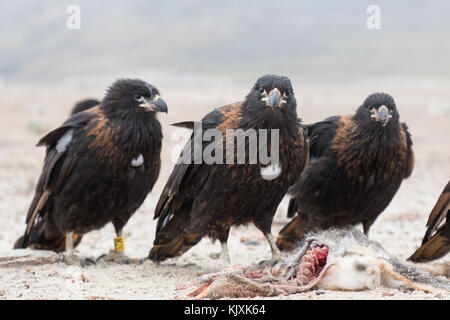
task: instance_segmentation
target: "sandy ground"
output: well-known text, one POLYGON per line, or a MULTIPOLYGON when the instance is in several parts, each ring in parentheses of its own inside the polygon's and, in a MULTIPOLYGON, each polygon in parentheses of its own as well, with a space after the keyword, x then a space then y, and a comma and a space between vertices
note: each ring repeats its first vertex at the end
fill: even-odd
MULTIPOLYGON (((191 283, 201 274, 217 271, 223 266, 209 254, 220 252, 220 244, 205 240, 181 257, 157 265, 147 260, 141 265, 100 264, 85 268, 64 265, 54 253, 11 249, 15 240, 24 232, 24 220, 42 164, 44 148, 35 148, 36 141, 44 134, 64 121, 73 103, 80 98, 102 96, 103 90, 81 90, 2 87, 0 93, 0 249, 0 299, 171 299, 184 298, 185 291, 178 290, 179 286, 191 283)), ((393 255, 404 261, 418 246, 425 231, 425 223, 430 211, 450 176, 450 153, 449 142, 450 118, 450 92, 448 84, 430 83, 401 84, 393 82, 380 88, 372 84, 322 85, 294 82, 300 115, 307 124, 331 115, 352 113, 367 95, 377 90, 384 90, 392 94, 396 100, 402 120, 408 123, 412 134, 416 156, 416 164, 412 176, 403 183, 394 200, 372 227, 370 238, 379 242, 393 255)), ((177 121, 198 119, 213 107, 239 100, 246 94, 247 88, 239 89, 231 88, 210 88, 194 91, 185 89, 165 88, 163 95, 169 106, 169 114, 161 117, 165 134, 162 173, 153 191, 125 228, 126 254, 134 258, 143 258, 147 256, 152 244, 156 223, 152 220, 154 207, 164 184, 173 167, 172 154, 177 155, 181 147, 180 136, 186 137, 186 131, 176 132, 167 125, 177 121)), ((232 229, 229 241, 230 255, 233 263, 251 264, 270 257, 270 250, 263 236, 252 226, 232 229)), ((278 299, 449 299, 450 295, 437 295, 383 288, 370 291, 358 292, 337 292, 317 290, 278 299)), ((112 249, 114 233, 112 225, 107 225, 103 229, 86 234, 76 252, 79 256, 96 257, 112 249)), ((285 215, 287 204, 286 198, 278 209, 273 228, 275 235, 287 221, 285 215)), ((436 263, 450 262, 449 255, 436 263)))

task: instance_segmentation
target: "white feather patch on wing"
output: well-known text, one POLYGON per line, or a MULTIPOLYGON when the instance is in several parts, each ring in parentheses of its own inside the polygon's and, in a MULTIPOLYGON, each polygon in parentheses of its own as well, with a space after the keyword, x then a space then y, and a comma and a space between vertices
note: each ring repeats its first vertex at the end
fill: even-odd
POLYGON ((131 166, 136 167, 138 167, 142 165, 144 161, 143 155, 141 154, 139 154, 139 156, 131 161, 131 166))
POLYGON ((277 178, 280 174, 282 170, 281 166, 278 164, 276 165, 270 165, 265 167, 261 167, 260 169, 260 173, 263 179, 268 180, 273 180, 277 178))
POLYGON ((59 139, 56 145, 56 149, 58 153, 65 152, 70 142, 72 141, 74 129, 70 129, 59 139))
POLYGON ((170 220, 171 220, 174 215, 175 214, 171 212, 164 220, 162 224, 161 228, 164 228, 170 220))

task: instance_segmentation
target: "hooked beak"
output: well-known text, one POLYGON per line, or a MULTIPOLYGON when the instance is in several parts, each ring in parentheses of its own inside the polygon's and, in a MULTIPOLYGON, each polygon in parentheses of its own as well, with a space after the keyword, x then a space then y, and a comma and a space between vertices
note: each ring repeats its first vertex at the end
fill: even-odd
POLYGON ((278 107, 280 103, 281 97, 280 98, 280 93, 278 89, 273 89, 269 94, 269 103, 272 108, 278 107))
POLYGON ((379 121, 381 121, 382 125, 385 126, 389 120, 389 115, 388 108, 385 106, 383 105, 379 107, 377 113, 378 113, 379 121))
POLYGON ((144 98, 139 106, 145 108, 146 108, 153 112, 163 112, 168 113, 168 110, 167 105, 164 100, 157 95, 152 99, 148 98, 144 98))
POLYGON ((381 122, 382 126, 386 126, 389 120, 392 116, 389 112, 388 108, 384 105, 382 105, 376 110, 374 110, 372 115, 371 116, 373 119, 374 117, 376 121, 381 122))
POLYGON ((281 104, 286 102, 285 100, 281 98, 281 96, 280 91, 276 88, 275 88, 271 90, 268 95, 266 94, 268 93, 264 92, 265 95, 264 96, 261 100, 266 102, 266 106, 270 106, 272 109, 278 107, 278 109, 281 105, 281 104))

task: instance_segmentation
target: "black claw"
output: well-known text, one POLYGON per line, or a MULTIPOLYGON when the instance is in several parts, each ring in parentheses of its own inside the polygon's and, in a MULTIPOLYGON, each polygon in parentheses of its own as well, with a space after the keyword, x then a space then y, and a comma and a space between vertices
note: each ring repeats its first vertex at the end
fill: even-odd
POLYGON ((81 268, 82 267, 84 268, 90 265, 96 265, 96 262, 92 259, 88 257, 87 257, 82 261, 80 261, 81 268))
POLYGON ((188 263, 186 264, 185 264, 181 267, 193 267, 198 266, 194 263, 188 263))
POLYGON ((96 262, 100 261, 102 259, 107 255, 105 254, 103 254, 99 256, 96 260, 96 262))
POLYGON ((270 260, 260 260, 262 261, 258 262, 258 265, 261 267, 267 267, 271 265, 272 263, 272 261, 270 260))

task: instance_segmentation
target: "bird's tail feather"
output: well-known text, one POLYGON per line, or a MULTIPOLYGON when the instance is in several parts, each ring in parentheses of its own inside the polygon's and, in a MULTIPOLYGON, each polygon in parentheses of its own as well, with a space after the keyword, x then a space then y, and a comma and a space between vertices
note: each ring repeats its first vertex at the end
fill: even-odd
MULTIPOLYGON (((36 250, 49 250, 57 252, 63 252, 65 249, 65 233, 59 231, 54 228, 49 226, 45 218, 38 220, 31 228, 27 234, 27 232, 16 241, 14 245, 14 249, 23 249, 28 248, 36 250)), ((75 248, 80 242, 82 238, 82 234, 74 234, 74 242, 73 244, 75 248)))
POLYGON ((201 236, 198 234, 191 234, 181 233, 174 237, 160 237, 155 243, 149 254, 149 259, 156 262, 162 261, 168 258, 176 257, 181 255, 187 251, 201 240, 201 236))
POLYGON ((437 259, 442 257, 447 254, 450 250, 450 240, 446 237, 444 228, 442 228, 420 247, 416 251, 408 260, 415 262, 425 262, 437 259))
POLYGON ((296 246, 301 240, 308 232, 313 231, 305 223, 299 214, 285 226, 283 228, 280 232, 276 243, 278 247, 281 251, 290 251, 296 248, 296 246))

